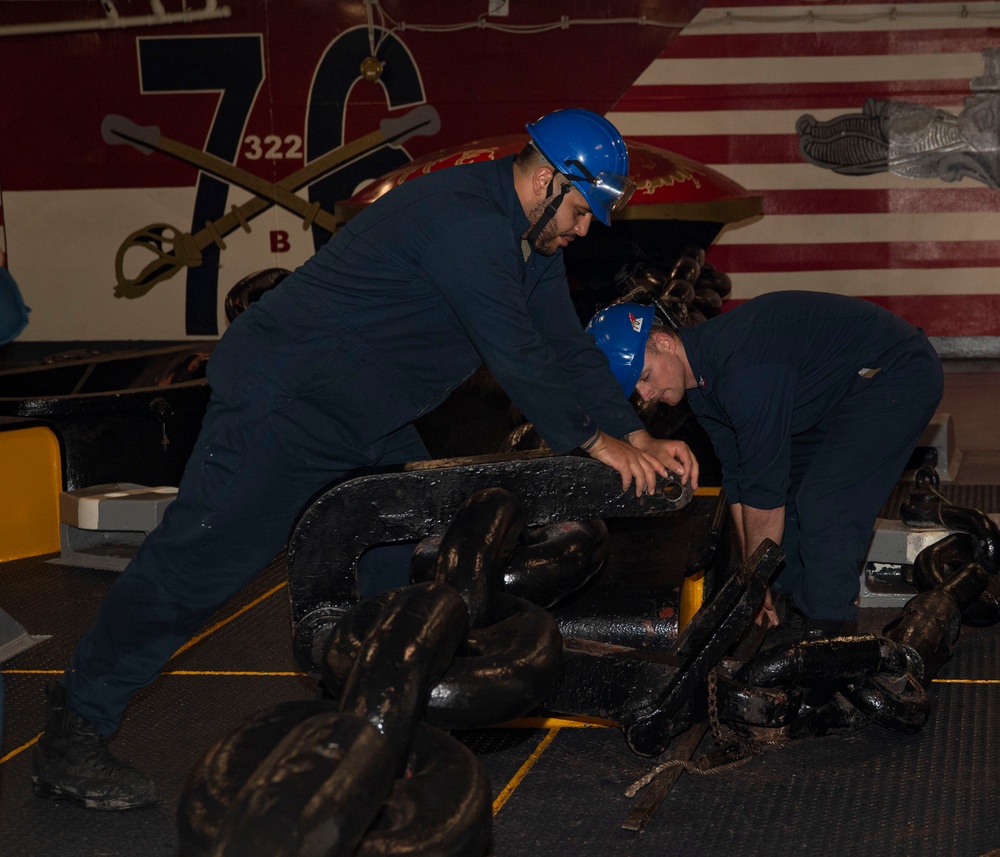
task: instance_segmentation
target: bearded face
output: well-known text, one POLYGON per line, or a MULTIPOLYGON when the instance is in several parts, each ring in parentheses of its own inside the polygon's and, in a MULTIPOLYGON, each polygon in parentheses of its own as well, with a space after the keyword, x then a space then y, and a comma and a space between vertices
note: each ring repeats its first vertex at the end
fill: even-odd
MULTIPOLYGON (((557 215, 550 219, 533 242, 532 246, 535 252, 548 256, 552 255, 558 250, 560 245, 557 240, 557 222, 558 210, 557 215)), ((529 220, 533 227, 542 216, 547 206, 547 202, 538 202, 529 214, 529 220)))
MULTIPOLYGON (((577 237, 585 237, 593 216, 589 206, 581 193, 570 185, 570 189, 562 199, 555 213, 544 226, 532 245, 536 253, 548 256, 554 255, 558 250, 567 246, 577 237)), ((543 217, 550 200, 546 199, 537 201, 528 214, 529 222, 534 226, 543 217)))

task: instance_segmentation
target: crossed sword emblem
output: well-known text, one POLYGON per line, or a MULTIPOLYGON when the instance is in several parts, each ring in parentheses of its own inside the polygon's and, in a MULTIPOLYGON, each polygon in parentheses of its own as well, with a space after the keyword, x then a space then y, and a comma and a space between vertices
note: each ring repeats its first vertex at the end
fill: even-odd
POLYGON ((382 120, 378 130, 337 147, 276 183, 272 183, 209 153, 162 136, 158 126, 140 126, 120 115, 107 115, 101 124, 103 140, 110 145, 129 144, 144 154, 159 151, 252 193, 255 197, 240 205, 233 205, 226 215, 208 223, 196 233, 185 233, 166 223, 152 224, 129 235, 116 254, 115 267, 117 283, 115 297, 135 298, 144 295, 156 284, 173 276, 183 268, 199 266, 202 260, 202 250, 214 243, 223 251, 226 246, 223 238, 240 227, 250 233, 249 221, 276 205, 300 216, 305 230, 315 223, 333 234, 338 226, 334 216, 322 209, 319 202, 310 203, 295 195, 296 191, 384 146, 399 146, 413 136, 432 136, 440 130, 440 118, 431 105, 421 105, 401 117, 382 120), (135 277, 127 277, 124 267, 126 254, 135 248, 153 253, 153 257, 135 277))

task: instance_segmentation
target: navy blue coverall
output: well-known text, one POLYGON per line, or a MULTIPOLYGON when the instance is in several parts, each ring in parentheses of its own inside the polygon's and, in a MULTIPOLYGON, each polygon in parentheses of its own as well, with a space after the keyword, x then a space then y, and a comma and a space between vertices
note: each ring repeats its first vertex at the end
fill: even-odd
POLYGON ((861 566, 879 510, 888 498, 943 394, 941 361, 922 331, 868 300, 805 291, 766 294, 680 334, 697 386, 686 393, 693 412, 711 439, 722 464, 723 486, 729 502, 764 510, 785 507, 784 564, 773 586, 809 618, 837 623, 856 620, 861 566))
POLYGON ((568 452, 592 437, 597 428, 617 437, 643 427, 590 336, 584 332, 569 296, 562 255, 525 254, 520 236, 530 227, 513 184, 513 157, 438 171, 399 186, 357 216, 310 259, 236 319, 215 348, 207 372, 212 394, 200 435, 174 502, 106 596, 94 626, 78 645, 65 678, 71 708, 108 736, 115 730, 130 694, 153 681, 172 654, 224 603, 281 552, 302 509, 326 486, 357 468, 423 459, 429 456, 411 421, 436 406, 484 361, 510 397, 556 453, 568 452))

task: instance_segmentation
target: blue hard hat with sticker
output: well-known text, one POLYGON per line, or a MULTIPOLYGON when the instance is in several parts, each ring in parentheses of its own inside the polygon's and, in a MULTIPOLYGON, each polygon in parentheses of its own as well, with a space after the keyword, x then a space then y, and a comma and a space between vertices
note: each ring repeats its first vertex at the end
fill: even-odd
POLYGON ((594 338, 598 346, 608 358, 611 370, 628 397, 633 391, 643 370, 645 346, 654 320, 654 307, 633 303, 620 303, 609 306, 594 315, 586 329, 594 338))
POLYGON ((629 176, 629 159, 626 144, 613 124, 600 115, 581 108, 567 108, 545 115, 533 123, 527 123, 526 128, 535 146, 557 171, 568 178, 584 196, 595 216, 606 225, 610 225, 611 213, 625 207, 636 188, 629 176))

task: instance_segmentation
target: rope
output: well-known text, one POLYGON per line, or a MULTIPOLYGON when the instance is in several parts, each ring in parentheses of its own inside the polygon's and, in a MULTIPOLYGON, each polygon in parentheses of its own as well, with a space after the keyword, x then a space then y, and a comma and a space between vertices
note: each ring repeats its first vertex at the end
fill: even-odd
POLYGON ((702 775, 715 775, 741 766, 750 761, 756 753, 730 762, 703 768, 702 764, 706 759, 705 755, 700 757, 703 762, 692 762, 681 760, 672 760, 659 764, 637 780, 624 792, 627 797, 633 797, 661 773, 672 768, 681 767, 688 773, 702 775))
POLYGON ((625 792, 626 797, 632 797, 662 773, 673 768, 681 767, 688 773, 700 775, 715 775, 742 766, 764 751, 764 743, 729 730, 735 738, 727 738, 718 717, 717 698, 717 671, 713 667, 707 679, 709 721, 713 738, 718 748, 726 755, 736 756, 730 761, 714 765, 709 764, 707 755, 703 754, 694 762, 678 759, 671 759, 656 766, 633 783, 625 792))

